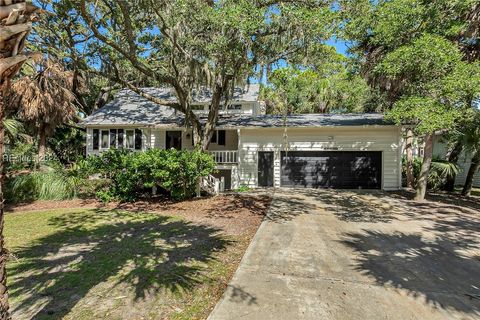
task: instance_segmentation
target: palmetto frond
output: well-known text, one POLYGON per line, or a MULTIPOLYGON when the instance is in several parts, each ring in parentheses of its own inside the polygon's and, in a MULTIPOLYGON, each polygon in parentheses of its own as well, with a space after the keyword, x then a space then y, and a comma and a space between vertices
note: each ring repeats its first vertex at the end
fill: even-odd
POLYGON ((446 178, 451 177, 455 177, 459 172, 459 168, 457 164, 449 162, 450 161, 439 159, 433 159, 431 166, 432 170, 433 170, 439 173, 442 177, 446 178))
POLYGON ((14 141, 18 140, 26 142, 30 142, 32 141, 32 137, 26 134, 24 124, 19 121, 15 119, 4 119, 3 123, 5 131, 6 140, 7 143, 11 143, 14 141))

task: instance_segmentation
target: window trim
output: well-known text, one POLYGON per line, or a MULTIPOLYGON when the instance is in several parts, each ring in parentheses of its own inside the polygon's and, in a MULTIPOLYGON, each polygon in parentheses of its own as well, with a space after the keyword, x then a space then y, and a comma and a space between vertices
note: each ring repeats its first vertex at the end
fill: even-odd
POLYGON ((143 137, 144 133, 142 129, 138 128, 92 128, 92 150, 96 152, 99 151, 105 151, 111 149, 125 149, 135 151, 140 151, 144 150, 144 139, 143 137), (133 144, 131 148, 127 148, 127 137, 129 131, 133 137, 133 144), (103 147, 102 141, 102 136, 105 132, 108 138, 107 143, 108 147, 103 147), (140 148, 138 149, 136 148, 137 144, 136 138, 136 134, 140 134, 140 148), (115 132, 115 145, 111 145, 112 139, 111 133, 115 132), (96 145, 95 143, 95 134, 98 133, 98 140, 96 145), (120 145, 119 140, 120 132, 122 135, 121 143, 120 145))

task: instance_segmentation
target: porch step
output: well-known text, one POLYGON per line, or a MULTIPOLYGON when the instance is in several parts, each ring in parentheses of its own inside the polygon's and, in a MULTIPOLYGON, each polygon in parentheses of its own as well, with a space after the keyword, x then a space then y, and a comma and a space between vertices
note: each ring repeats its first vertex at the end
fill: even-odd
POLYGON ((211 195, 217 195, 220 193, 225 191, 225 185, 223 181, 211 175, 209 175, 209 176, 201 178, 200 185, 201 190, 211 195))

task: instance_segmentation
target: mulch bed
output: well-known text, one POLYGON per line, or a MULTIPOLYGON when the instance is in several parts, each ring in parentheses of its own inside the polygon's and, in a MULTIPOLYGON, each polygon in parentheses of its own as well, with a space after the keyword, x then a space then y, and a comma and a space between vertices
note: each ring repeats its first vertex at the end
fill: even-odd
POLYGON ((144 200, 133 203, 113 203, 105 204, 93 199, 78 199, 63 201, 37 201, 29 203, 6 206, 6 211, 10 213, 32 211, 41 211, 53 209, 69 208, 96 209, 113 209, 143 212, 157 212, 160 214, 178 216, 190 221, 222 229, 226 234, 233 235, 253 235, 266 214, 272 198, 267 194, 245 194, 227 194, 214 197, 204 197, 178 202, 171 201, 159 198, 144 200))

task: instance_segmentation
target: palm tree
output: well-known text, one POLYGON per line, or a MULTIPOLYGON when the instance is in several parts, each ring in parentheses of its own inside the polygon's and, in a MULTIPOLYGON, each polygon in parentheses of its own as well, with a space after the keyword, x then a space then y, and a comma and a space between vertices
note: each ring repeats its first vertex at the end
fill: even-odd
POLYGON ((4 164, 3 162, 4 140, 4 133, 5 99, 10 88, 10 81, 20 69, 24 63, 36 55, 24 53, 27 36, 32 28, 32 23, 38 9, 24 0, 0 0, 0 103, 0 320, 6 319, 10 319, 8 299, 8 293, 6 277, 6 261, 8 253, 4 246, 3 228, 4 224, 3 197, 4 164))
POLYGON ((72 91, 73 85, 73 73, 65 70, 60 64, 55 62, 51 59, 47 59, 38 66, 39 71, 31 75, 25 76, 15 82, 12 87, 12 94, 9 103, 11 108, 18 111, 18 117, 30 128, 38 135, 38 157, 41 162, 45 158, 46 142, 47 136, 53 133, 56 127, 74 120, 77 116, 77 100, 75 95, 72 91))

